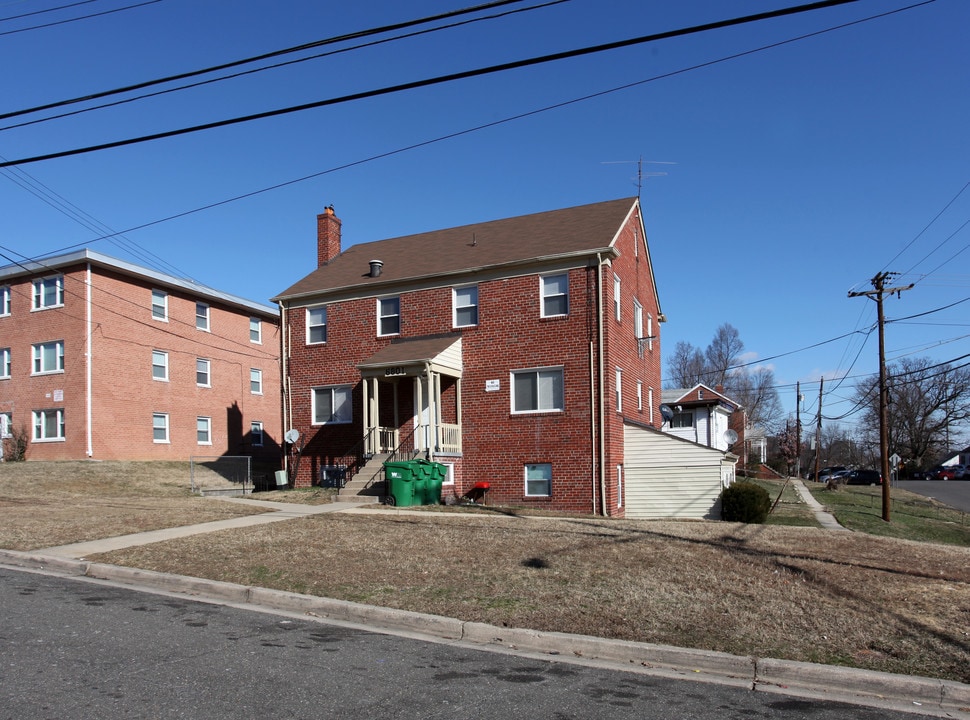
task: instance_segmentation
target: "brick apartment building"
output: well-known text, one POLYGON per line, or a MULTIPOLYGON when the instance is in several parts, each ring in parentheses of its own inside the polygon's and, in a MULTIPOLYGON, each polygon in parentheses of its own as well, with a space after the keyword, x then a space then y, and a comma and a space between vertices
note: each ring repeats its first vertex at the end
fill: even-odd
MULTIPOLYGON (((460 497, 480 481, 491 484, 487 501, 623 517, 627 494, 637 495, 625 473, 625 449, 630 441, 662 442, 660 324, 663 320, 638 198, 628 198, 340 248, 342 223, 330 208, 318 216, 317 269, 273 299, 282 305, 284 425, 300 430, 304 443, 296 485, 316 484, 324 468, 345 465, 349 474, 360 472, 367 458, 421 454, 449 467, 445 492, 460 497)), ((664 482, 654 474, 635 474, 634 482, 664 482)), ((717 457, 704 461, 719 467, 724 454, 703 447, 717 457)))
POLYGON ((186 460, 191 456, 247 455, 278 460, 280 455, 279 315, 274 309, 86 249, 43 260, 0 268, 0 415, 8 433, 23 429, 29 433, 28 460, 100 459, 105 460, 186 460))

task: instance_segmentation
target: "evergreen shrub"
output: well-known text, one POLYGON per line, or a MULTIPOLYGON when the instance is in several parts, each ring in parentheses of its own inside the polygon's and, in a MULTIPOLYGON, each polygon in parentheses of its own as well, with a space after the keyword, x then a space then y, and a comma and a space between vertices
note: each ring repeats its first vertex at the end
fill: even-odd
POLYGON ((735 522, 754 523, 759 524, 765 521, 770 510, 771 503, 768 491, 754 483, 743 481, 736 481, 723 491, 721 496, 722 506, 722 519, 726 521, 735 522))

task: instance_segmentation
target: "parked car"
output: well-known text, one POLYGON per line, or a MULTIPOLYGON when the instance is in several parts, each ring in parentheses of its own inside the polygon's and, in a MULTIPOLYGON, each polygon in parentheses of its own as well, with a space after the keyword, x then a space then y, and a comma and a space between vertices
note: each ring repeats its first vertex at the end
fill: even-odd
POLYGON ((845 482, 850 485, 882 485, 882 478, 880 472, 875 470, 861 469, 849 471, 846 477, 845 482))
POLYGON ((920 470, 916 470, 909 473, 908 477, 905 479, 912 480, 931 480, 931 475, 930 471, 920 470))
POLYGON ((951 467, 953 468, 955 475, 955 479, 968 479, 966 466, 962 464, 958 464, 951 467))
POLYGON ((843 466, 829 466, 821 469, 818 474, 818 482, 827 482, 834 474, 847 471, 847 469, 843 466))
POLYGON ((937 466, 931 470, 931 478, 935 480, 955 480, 956 474, 952 467, 937 466))

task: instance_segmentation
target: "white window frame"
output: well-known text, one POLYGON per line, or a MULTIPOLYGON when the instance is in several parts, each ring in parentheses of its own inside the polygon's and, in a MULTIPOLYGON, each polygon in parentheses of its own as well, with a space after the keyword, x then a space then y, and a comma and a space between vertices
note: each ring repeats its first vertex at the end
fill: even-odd
POLYGON ((256 395, 263 395, 262 370, 257 368, 250 368, 250 393, 256 395))
POLYGON ((560 366, 520 369, 511 371, 510 376, 511 413, 516 414, 527 414, 555 412, 563 412, 565 408, 565 395, 564 368, 560 366), (525 377, 535 377, 535 406, 527 409, 517 409, 517 380, 525 377), (552 382, 551 390, 553 396, 543 398, 543 389, 541 385, 543 378, 552 382), (558 398, 556 392, 558 384, 558 398))
POLYGON ((615 394, 616 412, 622 412, 623 408, 622 397, 622 377, 623 373, 622 368, 617 367, 615 370, 615 394))
POLYGON ((64 302, 64 279, 63 275, 56 275, 37 279, 32 282, 32 311, 44 310, 63 306, 64 302), (53 283, 54 299, 54 303, 46 303, 49 283, 53 283))
POLYGON ((163 322, 168 322, 168 292, 158 289, 152 289, 151 310, 152 319, 163 322))
POLYGON ((648 314, 647 319, 647 334, 648 342, 647 344, 648 350, 652 351, 653 349, 654 330, 653 329, 653 318, 651 314, 648 314))
POLYGON ((199 445, 212 446, 212 426, 211 417, 201 416, 197 416, 197 444, 199 445))
POLYGON ((158 444, 170 444, 169 413, 153 413, 152 418, 152 429, 153 443, 158 444), (157 433, 160 429, 163 433, 164 437, 158 437, 157 433))
POLYGON ((639 379, 636 384, 637 410, 642 412, 643 408, 643 382, 639 379))
POLYGON ((64 340, 44 342, 32 345, 32 354, 31 375, 44 375, 60 373, 64 373, 64 340), (45 355, 44 350, 51 347, 52 345, 54 349, 54 368, 44 368, 45 355))
POLYGON ((8 379, 11 377, 12 367, 12 357, 10 348, 2 348, 0 351, 0 379, 8 379))
POLYGON ((262 322, 260 318, 251 316, 249 321, 250 325, 249 333, 250 335, 250 342, 256 344, 262 344, 262 322))
POLYGON ((568 273, 555 273, 557 274, 544 275, 540 276, 540 317, 544 318, 561 317, 569 316, 569 277, 568 273), (547 304, 551 301, 556 301, 560 298, 564 298, 565 309, 561 312, 547 312, 547 304), (565 291, 552 293, 550 289, 558 289, 550 287, 553 281, 558 281, 563 278, 565 282, 565 291))
POLYGON ((0 317, 9 316, 11 313, 12 299, 12 295, 10 286, 2 286, 0 289, 0 317))
POLYGON ((168 382, 169 378, 169 373, 168 352, 159 350, 152 350, 152 379, 161 382, 168 382), (155 368, 162 368, 162 376, 156 376, 155 368))
POLYGON ((212 388, 212 364, 210 359, 204 358, 197 358, 196 363, 196 383, 197 387, 212 388), (200 374, 205 374, 204 382, 200 382, 200 374))
POLYGON ((311 424, 315 426, 343 424, 350 424, 353 420, 352 397, 352 385, 335 385, 333 386, 321 386, 311 388, 311 424), (325 393, 329 395, 330 411, 328 419, 322 420, 318 418, 318 395, 321 396, 325 393), (338 393, 343 399, 343 403, 339 403, 340 407, 345 409, 345 415, 339 415, 333 411, 338 405, 337 401, 338 393))
POLYGON ((328 331, 328 307, 324 305, 322 306, 308 307, 306 311, 307 335, 307 344, 326 344, 328 331), (314 330, 319 331, 322 327, 322 339, 313 339, 314 330), (322 315, 322 322, 314 322, 314 313, 322 315))
POLYGON ((251 421, 250 434, 252 439, 251 444, 252 447, 262 447, 264 444, 264 436, 263 421, 251 421))
POLYGON ((648 412, 649 422, 652 424, 654 421, 654 390, 651 386, 648 389, 648 412))
POLYGON ((479 323, 479 313, 478 284, 474 285, 467 285, 453 288, 452 292, 453 302, 453 328, 477 327, 479 323), (460 311, 464 311, 466 314, 473 313, 474 317, 473 322, 461 322, 459 318, 460 311))
POLYGON ((377 299, 377 336, 381 337, 396 336, 401 334, 401 309, 400 296, 391 296, 377 299), (384 332, 384 326, 385 320, 389 321, 396 318, 396 329, 392 332, 384 332), (383 304, 392 302, 396 303, 396 312, 386 312, 383 304))
POLYGON ((621 280, 619 276, 614 273, 614 282, 613 286, 614 294, 614 313, 616 321, 619 322, 622 320, 621 297, 621 280))
POLYGON ((684 411, 675 413, 670 422, 670 429, 680 429, 695 428, 695 419, 693 411, 684 411))
POLYGON ((7 412, 0 412, 0 438, 13 438, 13 413, 9 411, 7 412))
POLYGON ((64 412, 64 408, 52 408, 32 411, 32 436, 33 442, 64 442, 66 439, 64 412), (54 414, 55 428, 55 434, 51 435, 47 435, 47 419, 50 414, 54 414))
POLYGON ((210 332, 210 306, 206 303, 197 300, 196 305, 196 328, 201 331, 210 332))
POLYGON ((623 465, 619 463, 616 467, 617 479, 617 508, 623 508, 623 465))
MULTIPOLYGON (((635 338, 640 342, 646 337, 643 333, 643 308, 637 298, 633 298, 633 305, 634 327, 635 338)), ((650 339, 648 343, 652 342, 650 339)))
POLYGON ((524 493, 526 497, 551 497, 552 493, 552 484, 553 480, 551 463, 531 463, 525 465, 523 478, 524 482, 524 493), (540 483, 544 484, 544 492, 532 492, 540 483), (536 477, 537 473, 542 473, 543 477, 536 477))

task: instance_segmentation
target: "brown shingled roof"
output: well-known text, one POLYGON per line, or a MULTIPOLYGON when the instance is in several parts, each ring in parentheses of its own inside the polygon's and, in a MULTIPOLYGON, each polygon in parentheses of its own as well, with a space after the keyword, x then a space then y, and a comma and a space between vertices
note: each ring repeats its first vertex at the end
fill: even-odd
POLYGON ((351 246, 324 266, 318 268, 279 295, 273 301, 356 286, 418 279, 531 261, 535 259, 590 253, 610 247, 623 223, 637 202, 637 198, 625 198, 599 203, 480 223, 351 246), (370 260, 383 260, 383 273, 377 278, 368 276, 370 260))

